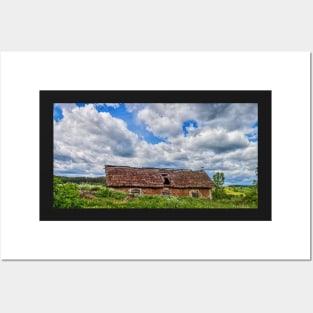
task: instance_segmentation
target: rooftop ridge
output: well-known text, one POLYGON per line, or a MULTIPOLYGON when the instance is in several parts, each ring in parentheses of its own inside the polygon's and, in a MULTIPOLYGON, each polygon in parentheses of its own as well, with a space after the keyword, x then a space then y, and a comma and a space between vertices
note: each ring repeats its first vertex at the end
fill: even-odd
POLYGON ((185 169, 177 168, 173 168, 155 167, 137 167, 121 165, 111 165, 107 164, 109 165, 105 165, 105 167, 126 168, 135 169, 151 169, 164 170, 181 171, 187 171, 200 172, 204 172, 204 170, 203 169, 199 170, 185 169))

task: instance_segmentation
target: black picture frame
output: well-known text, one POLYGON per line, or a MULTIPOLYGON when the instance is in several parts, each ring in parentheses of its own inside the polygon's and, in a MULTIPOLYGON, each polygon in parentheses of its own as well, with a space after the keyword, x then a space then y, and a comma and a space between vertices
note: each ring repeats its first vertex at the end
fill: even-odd
POLYGON ((40 221, 271 221, 272 215, 272 204, 271 159, 272 143, 271 139, 272 119, 272 92, 268 90, 224 90, 218 91, 200 90, 135 90, 87 91, 41 90, 39 94, 40 128, 40 194, 40 208, 39 217, 40 221), (77 102, 106 103, 258 103, 258 209, 252 209, 148 209, 81 209, 77 208, 65 209, 59 209, 53 208, 53 103, 75 103, 77 102))

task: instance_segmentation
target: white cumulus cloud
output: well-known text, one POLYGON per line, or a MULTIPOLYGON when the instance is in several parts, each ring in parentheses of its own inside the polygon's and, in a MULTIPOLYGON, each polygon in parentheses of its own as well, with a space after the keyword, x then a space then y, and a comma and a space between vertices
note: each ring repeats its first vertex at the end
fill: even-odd
POLYGON ((113 103, 89 104, 83 107, 78 107, 74 104, 54 104, 62 109, 63 118, 54 123, 54 172, 59 175, 104 175, 104 164, 138 166, 165 167, 199 169, 204 168, 211 176, 217 171, 224 171, 227 183, 238 183, 251 184, 255 176, 258 156, 257 129, 254 124, 258 121, 257 103, 217 103, 213 104, 175 103, 131 103, 125 104, 113 103), (119 111, 123 105, 128 113, 121 116, 115 116, 100 109, 99 106, 109 107, 119 111), (149 140, 149 136, 140 132, 143 128, 156 138, 163 138, 162 142, 149 140))

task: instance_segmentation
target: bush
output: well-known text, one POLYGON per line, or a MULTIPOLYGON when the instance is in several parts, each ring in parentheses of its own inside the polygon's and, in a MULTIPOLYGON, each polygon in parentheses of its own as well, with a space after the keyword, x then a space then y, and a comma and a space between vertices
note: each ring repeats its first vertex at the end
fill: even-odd
POLYGON ((213 199, 229 199, 232 197, 229 195, 227 195, 224 189, 225 188, 216 188, 212 190, 212 195, 213 199))
POLYGON ((254 188, 247 193, 246 194, 244 198, 244 199, 248 201, 257 202, 258 200, 258 193, 256 188, 254 188))
POLYGON ((53 204, 54 208, 79 208, 82 206, 82 202, 79 195, 78 185, 74 183, 66 183, 64 184, 60 178, 55 177, 53 181, 53 204))
POLYGON ((110 197, 111 193, 109 189, 108 188, 104 188, 100 190, 95 194, 99 197, 110 197))
POLYGON ((79 185, 79 190, 89 191, 93 192, 101 190, 105 187, 99 184, 79 184, 78 187, 79 185))
POLYGON ((240 199, 242 199, 244 203, 250 203, 248 204, 254 207, 257 207, 258 205, 258 189, 254 186, 248 186, 245 191, 245 195, 240 199))
POLYGON ((123 199, 128 195, 126 194, 112 189, 106 188, 102 188, 96 193, 97 197, 99 197, 110 198, 119 200, 123 199))

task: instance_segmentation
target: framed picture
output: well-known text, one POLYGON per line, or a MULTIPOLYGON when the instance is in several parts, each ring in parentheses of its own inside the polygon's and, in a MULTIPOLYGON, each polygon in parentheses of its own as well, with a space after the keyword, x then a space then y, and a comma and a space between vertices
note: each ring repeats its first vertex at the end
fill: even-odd
POLYGON ((178 220, 271 220, 271 91, 121 91, 40 91, 40 220, 145 220, 178 220))
POLYGON ((1 52, 1 258, 7 260, 273 260, 307 260, 311 259, 310 151, 310 52, 1 52))

